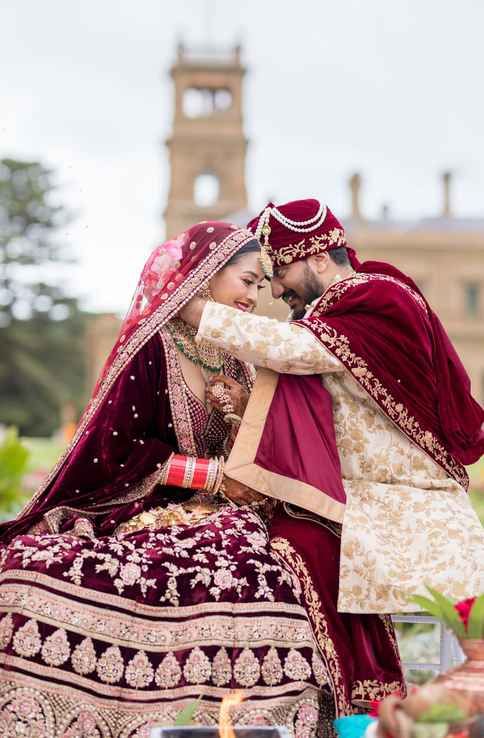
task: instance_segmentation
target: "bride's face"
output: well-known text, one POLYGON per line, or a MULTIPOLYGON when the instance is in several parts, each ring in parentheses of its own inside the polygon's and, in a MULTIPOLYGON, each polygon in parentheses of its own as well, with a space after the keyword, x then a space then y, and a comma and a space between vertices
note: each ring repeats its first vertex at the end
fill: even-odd
POLYGON ((240 256, 215 275, 210 283, 210 290, 213 298, 216 302, 247 312, 253 311, 257 303, 258 291, 264 288, 265 278, 260 265, 260 252, 252 252, 240 256))

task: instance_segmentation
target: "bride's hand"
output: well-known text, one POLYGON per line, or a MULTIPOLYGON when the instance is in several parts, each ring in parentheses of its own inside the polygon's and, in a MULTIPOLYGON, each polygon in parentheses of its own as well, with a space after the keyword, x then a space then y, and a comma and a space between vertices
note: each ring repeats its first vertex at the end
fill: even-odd
POLYGON ((195 296, 182 308, 178 314, 181 319, 193 327, 198 328, 200 323, 203 311, 207 301, 200 297, 195 296))
POLYGON ((224 475, 223 482, 223 494, 229 499, 237 505, 245 505, 261 501, 265 498, 263 495, 241 483, 224 475))
POLYGON ((206 397, 210 404, 225 414, 232 413, 242 417, 245 411, 249 397, 249 392, 240 384, 231 378, 224 375, 216 375, 209 380, 206 397))

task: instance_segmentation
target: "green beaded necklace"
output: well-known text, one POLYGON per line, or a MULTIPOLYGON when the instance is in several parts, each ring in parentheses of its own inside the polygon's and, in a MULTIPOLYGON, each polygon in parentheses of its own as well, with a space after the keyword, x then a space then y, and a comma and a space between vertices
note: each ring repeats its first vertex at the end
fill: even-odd
POLYGON ((214 374, 218 374, 222 372, 223 366, 223 355, 221 351, 210 344, 205 342, 201 345, 196 345, 195 338, 197 331, 179 318, 174 318, 165 325, 172 336, 175 344, 182 354, 193 363, 202 369, 214 374), (200 355, 203 350, 204 358, 200 355))

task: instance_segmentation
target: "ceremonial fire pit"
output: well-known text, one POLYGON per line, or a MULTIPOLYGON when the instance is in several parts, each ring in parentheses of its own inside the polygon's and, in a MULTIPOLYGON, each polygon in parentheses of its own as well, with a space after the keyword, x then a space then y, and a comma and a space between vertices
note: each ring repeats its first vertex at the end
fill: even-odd
MULTIPOLYGON (((152 728, 150 738, 220 738, 220 734, 217 727, 194 726, 185 726, 181 727, 159 727, 152 728)), ((233 727, 233 735, 237 738, 290 738, 289 731, 283 727, 267 727, 257 726, 249 727, 233 727)))

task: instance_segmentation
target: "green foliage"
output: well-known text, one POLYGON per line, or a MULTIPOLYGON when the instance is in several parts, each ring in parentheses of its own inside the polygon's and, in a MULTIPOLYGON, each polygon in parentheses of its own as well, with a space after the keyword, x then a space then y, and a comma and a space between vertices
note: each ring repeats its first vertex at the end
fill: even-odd
POLYGON ((453 631, 458 638, 469 639, 478 639, 484 637, 484 594, 476 597, 469 611, 469 616, 466 628, 455 606, 457 603, 427 585, 427 589, 432 597, 432 599, 418 595, 414 595, 410 600, 421 607, 425 612, 435 617, 445 624, 449 629, 453 631))
POLYGON ((467 629, 467 637, 470 639, 484 639, 484 595, 480 595, 475 601, 470 611, 467 629))
POLYGON ((25 494, 22 485, 22 480, 27 468, 29 456, 29 452, 18 438, 16 429, 12 428, 6 431, 0 443, 0 514, 7 514, 15 510, 25 498, 25 494))
POLYGON ((175 726, 185 726, 192 725, 194 717, 201 701, 201 696, 199 696, 198 699, 193 701, 180 711, 177 716, 175 722, 175 726))
POLYGON ((0 220, 2 227, 0 238, 0 342, 2 346, 0 361, 0 423, 17 426, 22 435, 49 435, 59 427, 61 406, 68 402, 80 409, 85 381, 85 366, 82 358, 86 316, 79 310, 76 299, 65 292, 65 267, 72 264, 72 258, 63 244, 58 242, 58 229, 69 221, 69 216, 57 200, 56 186, 53 173, 40 163, 2 159, 0 163, 0 220))
POLYGON ((455 723, 460 722, 466 719, 466 713, 459 707, 455 705, 441 703, 443 704, 433 704, 418 718, 418 722, 427 723, 455 723))

